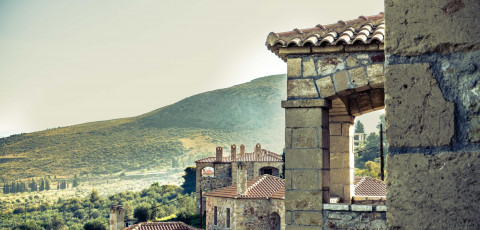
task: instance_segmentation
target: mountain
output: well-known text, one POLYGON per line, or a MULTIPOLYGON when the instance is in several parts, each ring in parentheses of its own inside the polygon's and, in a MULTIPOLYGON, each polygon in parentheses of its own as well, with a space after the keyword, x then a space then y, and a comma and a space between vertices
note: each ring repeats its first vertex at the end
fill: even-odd
POLYGON ((230 144, 245 144, 248 151, 257 143, 261 143, 264 148, 281 154, 284 144, 284 112, 280 105, 280 101, 286 98, 286 75, 275 75, 260 78, 235 86, 203 93, 186 98, 176 103, 136 117, 94 122, 31 133, 15 135, 0 139, 0 179, 18 179, 51 175, 70 177, 74 174, 85 175, 98 175, 116 173, 123 171, 162 169, 168 169, 178 162, 180 166, 191 165, 197 158, 215 155, 215 146, 223 146, 228 153, 230 144))

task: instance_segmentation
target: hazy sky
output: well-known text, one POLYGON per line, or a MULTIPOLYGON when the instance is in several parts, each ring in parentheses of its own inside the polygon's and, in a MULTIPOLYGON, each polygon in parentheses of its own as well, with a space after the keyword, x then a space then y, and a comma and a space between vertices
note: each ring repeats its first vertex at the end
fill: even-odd
MULTIPOLYGON (((308 1, 294 0, 243 0, 239 1, 213 0, 98 1, 68 1, 64 0, 12 1, 0 0, 0 137, 22 132, 29 132, 92 121, 105 120, 139 115, 175 102, 192 95, 249 81, 259 77, 286 72, 286 64, 265 48, 264 44, 269 31, 281 32, 299 28, 309 28, 319 24, 328 24, 343 20, 354 19, 361 15, 373 15, 383 11, 383 0, 308 1)), ((377 123, 378 112, 373 115, 377 123)))

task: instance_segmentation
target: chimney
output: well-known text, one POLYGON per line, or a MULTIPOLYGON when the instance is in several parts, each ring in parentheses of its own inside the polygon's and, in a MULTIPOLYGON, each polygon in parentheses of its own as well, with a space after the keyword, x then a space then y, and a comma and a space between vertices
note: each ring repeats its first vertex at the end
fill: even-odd
POLYGON ((223 154, 223 147, 217 147, 216 150, 216 162, 222 162, 223 154))
POLYGON ((257 158, 259 158, 260 157, 262 152, 261 145, 260 143, 257 143, 254 150, 255 156, 257 158))
POLYGON ((240 149, 240 156, 242 159, 245 155, 245 145, 241 144, 240 149))
POLYGON ((110 208, 110 230, 120 230, 124 228, 125 216, 125 211, 122 205, 112 205, 110 208))
POLYGON ((246 166, 244 162, 240 162, 238 163, 237 178, 237 194, 240 195, 246 195, 247 189, 247 173, 246 166))
POLYGON ((232 162, 236 160, 236 146, 234 143, 231 147, 231 160, 232 162))

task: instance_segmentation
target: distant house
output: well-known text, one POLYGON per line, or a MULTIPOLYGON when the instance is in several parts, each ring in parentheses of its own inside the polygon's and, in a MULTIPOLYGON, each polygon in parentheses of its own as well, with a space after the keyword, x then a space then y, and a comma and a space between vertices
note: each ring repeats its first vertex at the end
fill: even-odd
POLYGON ((232 229, 230 230, 243 229, 250 230, 259 229, 278 230, 285 229, 285 208, 284 204, 285 194, 285 181, 281 178, 265 174, 247 181, 247 172, 245 164, 239 162, 238 167, 236 184, 231 186, 215 190, 206 194, 206 222, 208 230, 232 229))
POLYGON ((196 228, 188 225, 182 222, 142 222, 144 223, 139 223, 129 227, 125 229, 128 230, 201 230, 200 228, 196 228))
POLYGON ((353 148, 355 149, 359 147, 359 146, 365 142, 367 134, 365 133, 354 133, 353 140, 353 148))
POLYGON ((216 156, 204 158, 196 161, 196 183, 197 205, 197 210, 200 211, 200 200, 203 200, 203 205, 205 205, 205 199, 200 199, 200 190, 204 193, 220 188, 226 187, 236 183, 238 163, 243 162, 247 171, 248 179, 252 179, 261 175, 267 174, 275 176, 278 176, 282 174, 282 168, 283 164, 282 155, 262 149, 260 144, 256 144, 253 152, 249 153, 245 153, 245 146, 241 144, 239 154, 237 154, 236 145, 232 145, 230 156, 225 156, 222 147, 216 147, 216 156))
POLYGON ((355 176, 354 181, 354 194, 352 203, 361 204, 385 204, 386 200, 387 187, 385 182, 381 180, 370 177, 364 176, 355 176))

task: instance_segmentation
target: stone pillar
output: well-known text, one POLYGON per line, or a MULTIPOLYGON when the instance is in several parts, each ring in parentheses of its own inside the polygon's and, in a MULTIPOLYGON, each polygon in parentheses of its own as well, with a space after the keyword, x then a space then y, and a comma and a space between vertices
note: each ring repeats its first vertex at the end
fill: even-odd
POLYGON ((480 63, 480 13, 480 4, 478 0, 385 0, 386 41, 385 50, 387 59, 385 88, 386 134, 389 145, 387 163, 387 221, 389 229, 480 229, 480 222, 478 216, 480 212, 480 203, 477 198, 480 193, 480 63), (451 32, 444 28, 452 28, 451 32))
POLYGON ((351 128, 354 123, 354 116, 344 115, 342 116, 330 116, 330 125, 329 123, 330 131, 330 195, 333 197, 340 197, 340 202, 345 203, 351 203, 351 199, 354 194, 353 183, 354 163, 354 159, 352 141, 352 130, 351 128))
POLYGON ((222 162, 223 160, 223 147, 217 147, 216 150, 216 162, 222 162))
POLYGON ((232 162, 236 160, 236 146, 234 143, 231 147, 231 160, 232 162))
POLYGON ((286 119, 285 140, 285 174, 286 190, 285 199, 286 221, 287 229, 321 229, 322 221, 322 204, 329 201, 329 140, 330 142, 328 112, 330 105, 330 101, 322 99, 306 99, 302 100, 288 100, 282 102, 282 107, 285 108, 286 119))

